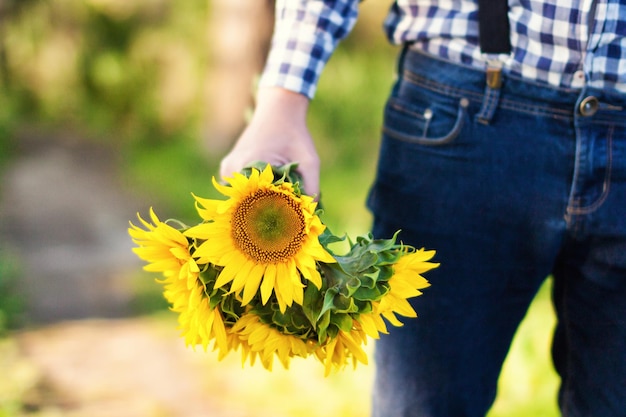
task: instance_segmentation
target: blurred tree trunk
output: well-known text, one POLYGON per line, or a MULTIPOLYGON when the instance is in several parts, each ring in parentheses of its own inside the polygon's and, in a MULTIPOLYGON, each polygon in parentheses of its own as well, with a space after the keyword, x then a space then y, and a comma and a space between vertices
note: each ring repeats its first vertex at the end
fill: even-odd
POLYGON ((5 29, 6 21, 8 21, 13 3, 11 0, 0 0, 0 88, 5 88, 8 84, 9 77, 8 72, 8 67, 6 54, 5 35, 6 37, 5 29))
POLYGON ((207 88, 207 111, 205 119, 207 124, 207 147, 213 153, 223 153, 240 133, 246 123, 246 114, 252 107, 256 80, 262 70, 270 43, 273 26, 274 0, 211 0, 211 7, 208 40, 211 59, 209 69, 207 88))
POLYGON ((10 74, 7 59, 5 38, 6 36, 6 23, 13 18, 16 18, 20 12, 32 3, 35 3, 39 0, 0 0, 0 87, 5 88, 10 87, 10 74))

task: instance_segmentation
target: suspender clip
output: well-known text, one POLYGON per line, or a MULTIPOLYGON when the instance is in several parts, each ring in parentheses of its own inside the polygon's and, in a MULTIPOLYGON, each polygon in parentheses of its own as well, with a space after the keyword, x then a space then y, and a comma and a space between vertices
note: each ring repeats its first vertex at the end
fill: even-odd
POLYGON ((481 108, 476 116, 476 120, 481 123, 487 125, 490 123, 494 115, 499 102, 501 87, 503 82, 502 71, 502 62, 495 60, 488 60, 485 73, 486 77, 486 85, 482 104, 481 108))
POLYGON ((486 74, 486 83, 489 88, 494 89, 499 89, 502 84, 502 64, 500 61, 490 60, 487 65, 486 74))

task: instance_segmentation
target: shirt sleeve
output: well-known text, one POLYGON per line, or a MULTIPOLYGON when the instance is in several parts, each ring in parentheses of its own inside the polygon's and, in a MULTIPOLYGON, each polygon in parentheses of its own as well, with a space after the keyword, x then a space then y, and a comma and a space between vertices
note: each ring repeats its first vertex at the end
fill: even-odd
POLYGON ((276 5, 275 24, 272 44, 260 82, 260 86, 275 86, 284 88, 313 98, 319 78, 324 67, 337 45, 351 30, 357 18, 359 0, 277 0, 276 5))

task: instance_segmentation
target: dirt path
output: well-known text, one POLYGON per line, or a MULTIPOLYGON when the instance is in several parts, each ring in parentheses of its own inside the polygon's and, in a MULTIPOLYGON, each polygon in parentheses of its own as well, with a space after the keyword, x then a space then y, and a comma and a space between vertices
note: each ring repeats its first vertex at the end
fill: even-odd
POLYGON ((322 366, 313 359, 294 361, 289 371, 279 368, 269 372, 259 366, 242 368, 238 354, 232 354, 220 363, 212 352, 195 351, 185 347, 182 339, 178 337, 175 320, 168 315, 152 317, 116 320, 85 320, 66 322, 20 333, 9 342, 0 340, 0 366, 5 386, 0 380, 0 415, 3 396, 12 389, 15 395, 21 396, 26 414, 9 414, 10 417, 288 417, 317 417, 335 415, 345 417, 363 417, 368 415, 372 368, 363 366, 354 371, 350 369, 324 379, 322 366))
POLYGON ((108 321, 89 320, 61 324, 21 334, 17 339, 21 354, 38 370, 29 408, 50 413, 54 411, 69 417, 90 417, 121 416, 132 417, 161 416, 186 416, 191 417, 222 415, 206 394, 203 371, 192 351, 185 349, 180 339, 176 338, 173 323, 147 319, 108 321))
POLYGON ((26 299, 29 321, 40 323, 88 317, 121 317, 128 314, 128 305, 131 294, 127 278, 129 271, 140 269, 139 262, 131 251, 132 243, 127 234, 128 220, 133 219, 137 211, 145 209, 146 204, 133 197, 123 186, 124 179, 118 175, 116 161, 117 155, 108 147, 91 143, 80 138, 48 136, 40 132, 27 132, 18 137, 15 155, 4 171, 0 185, 0 249, 18 265, 22 293, 26 299))

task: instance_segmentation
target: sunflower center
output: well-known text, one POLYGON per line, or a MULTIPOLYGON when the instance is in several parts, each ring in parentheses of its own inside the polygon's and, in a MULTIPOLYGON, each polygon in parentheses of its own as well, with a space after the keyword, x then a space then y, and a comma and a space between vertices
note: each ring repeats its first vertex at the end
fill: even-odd
POLYGON ((259 263, 271 263, 283 261, 297 254, 305 239, 305 220, 298 202, 281 193, 268 190, 259 190, 244 198, 234 212, 232 234, 235 243, 240 250, 259 263))

